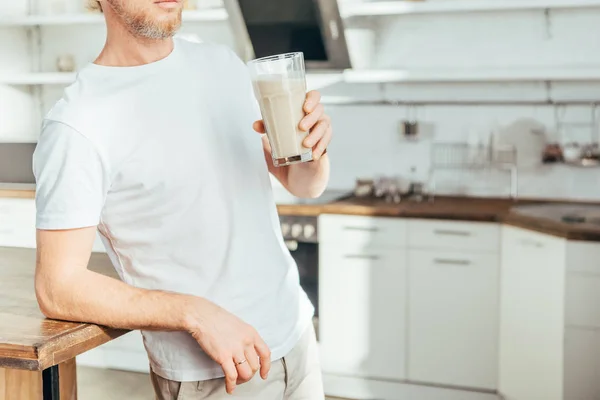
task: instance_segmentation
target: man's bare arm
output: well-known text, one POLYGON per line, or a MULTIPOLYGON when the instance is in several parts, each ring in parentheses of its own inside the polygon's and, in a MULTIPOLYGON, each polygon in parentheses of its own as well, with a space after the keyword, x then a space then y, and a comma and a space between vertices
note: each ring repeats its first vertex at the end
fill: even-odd
POLYGON ((64 320, 97 323, 117 328, 169 330, 188 330, 191 322, 186 320, 189 316, 181 311, 189 308, 196 299, 183 295, 145 290, 132 287, 120 281, 94 272, 87 269, 96 228, 85 228, 76 230, 56 231, 38 231, 37 236, 38 247, 35 281, 36 293, 41 310, 47 317, 64 320))
POLYGON ((236 384, 248 381, 260 366, 250 361, 236 368, 234 359, 245 359, 248 352, 260 358, 261 377, 266 378, 270 365, 270 351, 255 330, 230 313, 205 299, 194 296, 135 288, 120 281, 94 272, 87 269, 96 232, 96 227, 58 231, 37 230, 37 261, 35 279, 35 289, 40 309, 48 318, 82 322, 89 322, 117 328, 190 332, 206 353, 221 365, 226 375, 228 392, 232 392, 236 384))

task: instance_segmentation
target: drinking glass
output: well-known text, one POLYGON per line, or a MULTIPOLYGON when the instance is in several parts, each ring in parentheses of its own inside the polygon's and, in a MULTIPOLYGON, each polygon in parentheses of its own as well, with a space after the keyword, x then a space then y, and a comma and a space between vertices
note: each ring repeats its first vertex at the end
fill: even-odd
POLYGON ((304 146, 303 142, 309 132, 301 131, 299 124, 305 115, 304 108, 307 90, 306 85, 304 55, 300 52, 270 56, 253 60, 248 63, 255 95, 258 101, 272 151, 273 164, 278 167, 312 160, 312 149, 304 146))

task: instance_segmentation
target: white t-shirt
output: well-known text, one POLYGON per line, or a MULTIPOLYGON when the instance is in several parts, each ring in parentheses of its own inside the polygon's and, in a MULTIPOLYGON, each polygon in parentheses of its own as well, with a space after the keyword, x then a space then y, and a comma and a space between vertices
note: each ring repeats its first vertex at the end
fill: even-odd
MULTIPOLYGON (((260 116, 246 67, 236 55, 225 47, 211 44, 198 44, 176 39, 173 53, 158 62, 136 67, 109 67, 92 64, 84 68, 73 85, 66 89, 64 96, 47 115, 34 157, 34 170, 37 182, 37 228, 47 230, 68 229, 97 226, 112 262, 124 282, 139 288, 179 292, 203 297, 221 306, 254 327, 270 347, 274 360, 285 356, 294 346, 311 322, 313 307, 300 286, 297 267, 283 241, 260 137, 251 127, 260 116)), ((143 337, 153 371, 164 378, 180 381, 206 380, 223 376, 221 368, 206 355, 194 339, 185 332, 144 332, 143 337)))

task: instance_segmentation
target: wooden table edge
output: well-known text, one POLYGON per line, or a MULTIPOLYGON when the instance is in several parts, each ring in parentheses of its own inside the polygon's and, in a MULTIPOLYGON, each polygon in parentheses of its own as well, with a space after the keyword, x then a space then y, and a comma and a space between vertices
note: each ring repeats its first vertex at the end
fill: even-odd
POLYGON ((35 358, 12 357, 0 356, 0 368, 4 368, 37 371, 41 371, 50 367, 60 364, 86 352, 109 342, 129 332, 129 330, 115 329, 92 324, 85 324, 56 336, 47 342, 31 346, 31 353, 35 358))

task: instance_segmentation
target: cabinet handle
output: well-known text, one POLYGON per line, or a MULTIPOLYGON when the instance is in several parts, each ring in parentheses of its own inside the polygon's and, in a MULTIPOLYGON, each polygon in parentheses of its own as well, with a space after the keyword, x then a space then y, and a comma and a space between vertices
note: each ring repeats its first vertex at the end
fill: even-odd
POLYGON ((359 231, 374 232, 378 232, 379 230, 378 228, 374 227, 359 227, 347 226, 343 229, 350 231, 359 231))
POLYGON ((433 232, 437 235, 456 236, 460 236, 464 237, 471 236, 470 232, 463 231, 447 230, 436 230, 433 232))
POLYGON ((373 255, 345 255, 345 258, 348 259, 358 259, 375 260, 379 260, 380 258, 379 256, 373 255))
POLYGON ((520 243, 525 246, 530 246, 539 248, 543 248, 544 246, 543 244, 537 241, 530 239, 522 239, 521 238, 520 243))
POLYGON ((471 265, 471 261, 467 260, 463 260, 443 259, 436 259, 435 258, 434 263, 440 265, 450 265, 463 266, 467 266, 471 265))

